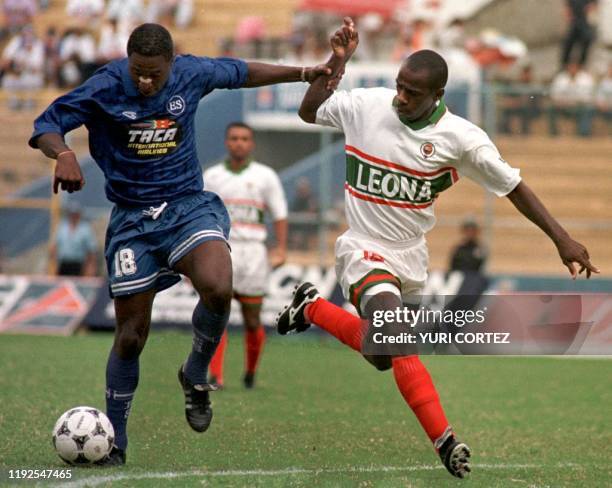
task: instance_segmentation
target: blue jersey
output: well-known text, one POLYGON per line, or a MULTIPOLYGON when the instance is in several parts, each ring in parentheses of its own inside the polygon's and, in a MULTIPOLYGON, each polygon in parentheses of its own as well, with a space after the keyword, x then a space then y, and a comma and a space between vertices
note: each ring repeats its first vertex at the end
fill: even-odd
POLYGON ((213 59, 186 55, 175 57, 168 80, 162 89, 152 97, 143 97, 129 75, 127 58, 109 63, 98 71, 81 86, 54 101, 34 122, 34 132, 28 144, 35 148, 37 137, 45 133, 58 133, 62 135, 82 125, 88 129, 90 154, 106 176, 105 188, 107 199, 120 205, 139 206, 177 199, 203 190, 203 181, 200 165, 197 158, 194 133, 194 119, 199 100, 216 88, 236 89, 242 87, 246 80, 248 72, 247 64, 242 60, 226 58, 213 59))

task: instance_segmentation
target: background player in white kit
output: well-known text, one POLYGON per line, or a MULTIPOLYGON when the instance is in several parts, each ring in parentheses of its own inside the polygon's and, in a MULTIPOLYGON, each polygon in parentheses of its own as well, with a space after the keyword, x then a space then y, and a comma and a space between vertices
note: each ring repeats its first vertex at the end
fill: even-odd
MULTIPOLYGON (((280 180, 274 169, 250 159, 255 145, 252 128, 243 123, 235 122, 227 126, 225 142, 228 154, 227 160, 208 169, 204 174, 207 190, 217 193, 223 200, 229 212, 231 221, 230 240, 233 274, 234 297, 240 302, 245 329, 245 365, 244 384, 248 389, 253 387, 257 367, 265 339, 265 331, 261 321, 261 308, 267 288, 269 269, 282 265, 286 258, 287 230, 287 203, 280 180), (265 245, 267 233, 264 217, 266 212, 270 213, 274 226, 276 246, 269 251, 265 245)), ((209 366, 211 382, 223 387, 223 364, 228 335, 226 331, 209 366)))
MULTIPOLYGON (((358 310, 360 317, 356 317, 320 297, 313 284, 305 283, 296 288, 293 301, 279 317, 277 323, 279 333, 305 330, 313 323, 321 327, 358 352, 380 370, 392 369, 398 388, 430 439, 445 466, 452 475, 462 478, 470 471, 468 446, 457 439, 447 420, 431 377, 413 349, 406 348, 400 353, 386 351, 368 355, 368 328, 375 313, 398 309, 404 303, 415 303, 427 277, 428 253, 424 235, 435 223, 433 204, 437 195, 455 183, 460 175, 468 177, 498 196, 507 196, 519 211, 544 231, 554 242, 561 258, 575 279, 577 273, 573 263, 578 263, 588 277, 597 270, 590 262, 586 248, 572 239, 520 178, 519 171, 508 165, 485 133, 475 125, 448 112, 442 99, 448 75, 446 62, 434 51, 425 50, 414 53, 404 61, 398 73, 396 91, 385 88, 358 89, 332 94, 322 79, 312 84, 305 96, 300 109, 300 116, 306 122, 335 127, 343 131, 346 138, 346 162, 345 203, 349 229, 336 242, 336 273, 344 294, 358 310)), ((345 19, 345 24, 331 39, 333 54, 328 63, 334 75, 341 72, 357 46, 358 38, 351 19, 345 19)), ((458 375, 458 381, 470 381, 458 375)))

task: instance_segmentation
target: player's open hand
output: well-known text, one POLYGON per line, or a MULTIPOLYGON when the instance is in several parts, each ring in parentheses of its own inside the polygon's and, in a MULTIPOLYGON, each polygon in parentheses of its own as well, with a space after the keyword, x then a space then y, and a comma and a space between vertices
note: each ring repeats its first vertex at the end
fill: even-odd
POLYGON ((53 187, 53 192, 57 194, 59 188, 70 193, 81 190, 85 184, 85 180, 82 174, 81 169, 73 151, 65 151, 58 156, 54 174, 53 187))
POLYGON ((591 264, 589 254, 586 248, 581 244, 568 237, 557 244, 558 251, 563 263, 568 269, 573 279, 576 279, 578 275, 586 271, 586 279, 590 278, 592 273, 598 273, 601 271, 591 264), (575 262, 581 267, 577 273, 576 271, 575 262))
POLYGON ((356 49, 359 42, 358 34, 353 21, 350 17, 345 17, 344 20, 343 26, 335 32, 330 41, 334 56, 343 60, 348 61, 356 49))

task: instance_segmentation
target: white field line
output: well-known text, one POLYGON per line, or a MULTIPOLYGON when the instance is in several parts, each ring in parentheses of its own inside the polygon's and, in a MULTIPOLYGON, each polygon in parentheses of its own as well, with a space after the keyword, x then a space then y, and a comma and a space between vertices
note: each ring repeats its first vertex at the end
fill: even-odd
MULTIPOLYGON (((207 471, 199 470, 117 474, 102 476, 93 476, 68 482, 52 485, 64 488, 77 488, 94 487, 104 484, 115 482, 131 480, 140 480, 171 479, 195 477, 241 477, 254 476, 271 477, 297 475, 341 474, 346 473, 374 473, 430 471, 445 468, 441 465, 394 466, 355 467, 314 469, 300 468, 288 468, 276 470, 227 470, 207 471)), ((494 470, 529 469, 539 469, 547 467, 565 468, 580 466, 573 463, 562 463, 557 465, 525 464, 476 464, 471 466, 475 469, 494 470)), ((79 472, 78 468, 73 470, 73 474, 79 472)))

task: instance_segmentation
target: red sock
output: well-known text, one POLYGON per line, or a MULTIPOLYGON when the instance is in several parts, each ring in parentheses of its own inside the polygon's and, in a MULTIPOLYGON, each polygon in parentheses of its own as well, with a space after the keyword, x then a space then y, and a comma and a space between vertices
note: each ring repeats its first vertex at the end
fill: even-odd
POLYGON ((307 316, 312 323, 322 328, 356 351, 361 353, 361 346, 362 338, 367 328, 364 321, 358 317, 337 306, 322 298, 318 298, 314 303, 308 305, 306 309, 307 316))
POLYGON ((245 337, 246 355, 246 373, 255 373, 265 340, 265 331, 263 326, 261 326, 256 329, 246 329, 245 337))
POLYGON ((440 446, 435 442, 444 439, 449 425, 439 399, 438 393, 426 368, 417 356, 394 357, 392 361, 394 376, 398 387, 403 397, 415 414, 421 425, 436 448, 440 446))
POLYGON ((224 356, 227 343, 227 331, 225 331, 219 343, 215 353, 212 358, 209 367, 209 377, 216 377, 216 383, 222 385, 223 383, 223 370, 224 356))

